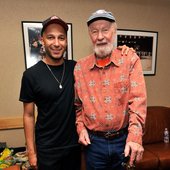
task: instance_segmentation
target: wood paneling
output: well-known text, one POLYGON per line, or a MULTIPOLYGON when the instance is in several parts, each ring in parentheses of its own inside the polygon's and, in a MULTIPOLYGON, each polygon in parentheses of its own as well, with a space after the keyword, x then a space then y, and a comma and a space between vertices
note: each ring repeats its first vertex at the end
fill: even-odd
POLYGON ((14 129, 23 128, 23 121, 22 117, 17 117, 19 118, 0 118, 0 130, 10 129, 14 129))

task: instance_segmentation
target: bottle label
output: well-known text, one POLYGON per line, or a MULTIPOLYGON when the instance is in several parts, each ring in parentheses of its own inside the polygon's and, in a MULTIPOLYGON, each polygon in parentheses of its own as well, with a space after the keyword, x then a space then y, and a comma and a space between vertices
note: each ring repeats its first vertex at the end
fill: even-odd
POLYGON ((164 143, 169 143, 169 132, 167 128, 165 128, 164 135, 164 143))

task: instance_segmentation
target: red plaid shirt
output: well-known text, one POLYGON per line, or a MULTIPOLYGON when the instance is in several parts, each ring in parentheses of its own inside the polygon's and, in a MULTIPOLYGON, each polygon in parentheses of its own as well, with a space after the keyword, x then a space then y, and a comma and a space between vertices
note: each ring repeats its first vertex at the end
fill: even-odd
POLYGON ((75 77, 75 87, 76 97, 75 101, 76 109, 76 118, 77 130, 79 134, 84 128, 96 131, 101 131, 118 130, 123 128, 129 125, 128 129, 129 133, 128 132, 127 142, 130 141, 136 142, 142 145, 142 137, 146 114, 146 91, 144 78, 141 65, 140 58, 134 53, 130 51, 127 56, 125 55, 121 55, 121 50, 115 49, 112 53, 111 60, 109 64, 103 68, 99 68, 96 64, 96 60, 94 55, 88 56, 78 61, 75 67, 74 73, 75 77))

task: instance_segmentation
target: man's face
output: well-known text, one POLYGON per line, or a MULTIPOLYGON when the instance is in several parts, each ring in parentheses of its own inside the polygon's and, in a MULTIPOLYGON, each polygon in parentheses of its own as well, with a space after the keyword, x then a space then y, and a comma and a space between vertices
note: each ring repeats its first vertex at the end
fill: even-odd
POLYGON ((57 24, 50 24, 45 30, 42 37, 42 43, 44 46, 47 57, 49 57, 53 60, 59 60, 63 58, 63 55, 66 49, 67 45, 67 37, 66 33, 64 29, 61 25, 57 24))
POLYGON ((113 43, 116 35, 116 29, 114 24, 110 22, 105 20, 97 20, 90 24, 89 29, 89 34, 91 39, 94 46, 94 51, 97 57, 102 58, 104 58, 110 55, 112 51, 113 47, 113 43))

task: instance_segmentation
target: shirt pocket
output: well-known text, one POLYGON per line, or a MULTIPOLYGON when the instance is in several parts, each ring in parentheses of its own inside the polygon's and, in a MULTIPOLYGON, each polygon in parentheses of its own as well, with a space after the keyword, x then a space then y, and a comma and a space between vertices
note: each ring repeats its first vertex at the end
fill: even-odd
POLYGON ((119 104, 123 104, 128 103, 129 86, 129 81, 123 81, 119 82, 116 82, 114 85, 115 98, 118 102, 119 104))

